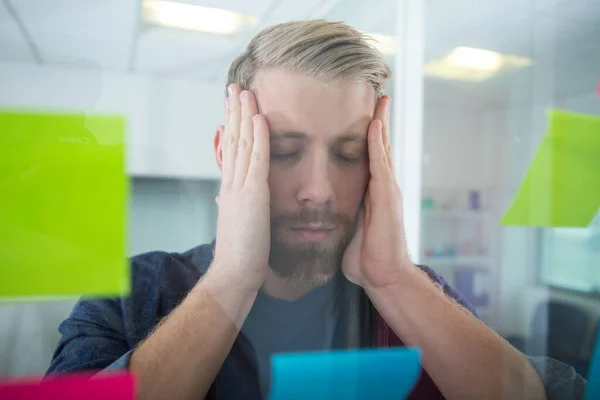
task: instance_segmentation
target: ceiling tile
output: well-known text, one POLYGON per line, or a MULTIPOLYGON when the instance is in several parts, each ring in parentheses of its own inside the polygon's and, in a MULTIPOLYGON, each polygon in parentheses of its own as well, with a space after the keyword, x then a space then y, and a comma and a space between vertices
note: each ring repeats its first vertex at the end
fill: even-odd
POLYGON ((297 21, 312 18, 329 18, 322 13, 328 11, 340 2, 348 2, 351 0, 305 0, 301 1, 293 0, 282 0, 274 2, 261 22, 261 29, 267 26, 275 24, 282 23, 294 20, 297 21))
POLYGON ((441 46, 446 47, 441 51, 442 55, 458 45, 463 45, 467 42, 482 42, 482 38, 477 37, 483 34, 489 36, 502 37, 506 32, 508 27, 515 25, 526 16, 527 12, 522 9, 505 9, 497 3, 483 2, 471 0, 454 0, 450 2, 443 2, 438 0, 427 5, 425 15, 426 49, 434 49, 441 46))
POLYGON ((215 8, 227 10, 251 16, 259 17, 277 0, 255 0, 251 1, 235 0, 166 0, 168 1, 215 8))
POLYGON ((135 65, 135 70, 167 73, 171 70, 201 67, 204 61, 227 57, 237 45, 240 40, 239 36, 217 35, 195 32, 190 32, 166 28, 152 28, 144 31, 139 37, 135 65))
POLYGON ((597 23, 600 16, 600 3, 596 0, 535 0, 537 6, 537 10, 540 14, 551 15, 560 20, 593 22, 597 23))
POLYGON ((450 2, 434 2, 426 8, 425 20, 426 60, 436 59, 445 55, 457 46, 466 46, 491 50, 507 54, 524 55, 521 40, 523 36, 529 35, 530 31, 527 27, 528 12, 522 9, 503 10, 496 5, 470 0, 454 0, 450 2))
POLYGON ((397 0, 378 0, 371 2, 367 2, 363 0, 340 0, 331 9, 326 16, 328 20, 343 21, 360 30, 368 32, 396 36, 396 26, 395 22, 397 13, 397 0))
POLYGON ((292 0, 283 1, 265 0, 249 3, 231 0, 223 2, 211 1, 185 0, 186 3, 220 8, 260 17, 258 25, 233 35, 216 35, 199 32, 188 32, 180 30, 164 28, 153 28, 144 31, 140 37, 137 48, 136 63, 136 69, 149 72, 177 75, 181 73, 195 77, 214 76, 221 76, 221 69, 226 71, 230 62, 241 53, 254 35, 260 30, 266 26, 285 21, 307 19, 310 15, 310 11, 323 0, 308 0, 300 2, 292 0))
POLYGON ((223 91, 224 93, 226 83, 228 68, 229 65, 225 65, 222 58, 216 58, 212 59, 206 59, 201 62, 193 63, 188 66, 182 68, 178 68, 176 73, 171 74, 178 76, 176 78, 205 81, 215 81, 223 84, 223 91))
POLYGON ((126 68, 138 23, 139 0, 105 0, 101 1, 57 0, 42 2, 35 0, 20 0, 12 3, 39 48, 43 59, 49 63, 60 63, 89 64, 110 68, 126 68))
POLYGON ((31 52, 24 37, 21 33, 16 23, 8 12, 4 5, 4 3, 0 2, 0 61, 19 62, 25 62, 32 63, 36 61, 31 52))

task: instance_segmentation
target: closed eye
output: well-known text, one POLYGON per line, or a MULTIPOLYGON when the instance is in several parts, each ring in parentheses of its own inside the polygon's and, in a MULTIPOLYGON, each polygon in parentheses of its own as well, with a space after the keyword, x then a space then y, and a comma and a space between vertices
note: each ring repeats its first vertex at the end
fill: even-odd
POLYGON ((339 154, 337 154, 336 157, 343 162, 352 163, 352 164, 361 162, 362 158, 361 156, 351 156, 339 154))
POLYGON ((271 159, 274 160, 285 160, 297 158, 300 154, 300 152, 290 152, 286 153, 276 152, 272 152, 271 155, 271 159))

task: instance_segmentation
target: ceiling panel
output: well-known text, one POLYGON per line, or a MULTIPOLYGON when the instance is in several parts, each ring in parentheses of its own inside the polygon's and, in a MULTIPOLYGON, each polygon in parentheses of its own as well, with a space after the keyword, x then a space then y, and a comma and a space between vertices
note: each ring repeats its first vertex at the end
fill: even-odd
MULTIPOLYGON (((445 3, 439 9, 427 8, 425 20, 425 36, 426 60, 432 60, 446 55, 457 46, 465 46, 490 50, 508 54, 527 56, 528 45, 522 41, 531 34, 527 21, 529 17, 527 12, 522 10, 513 10, 508 13, 504 13, 495 7, 485 6, 478 3, 477 8, 470 11, 471 15, 466 21, 460 11, 454 10, 445 3)), ((459 8, 470 8, 468 4, 474 2, 470 0, 456 0, 461 3, 459 8)))
MULTIPOLYGON (((570 8, 576 3, 585 3, 590 0, 477 0, 480 2, 491 6, 504 8, 506 10, 525 10, 531 12, 550 11, 548 10, 570 8)), ((448 0, 428 0, 432 2, 437 2, 446 1, 448 0)))
POLYGON ((474 34, 484 28, 488 29, 494 26, 500 26, 504 25, 506 18, 513 19, 519 18, 526 12, 520 9, 509 10, 501 6, 497 3, 491 4, 491 3, 469 0, 463 0, 443 1, 437 0, 427 4, 425 9, 426 43, 433 46, 438 41, 443 40, 449 36, 455 36, 459 33, 474 34))
POLYGON ((141 33, 138 41, 135 62, 135 69, 141 71, 167 73, 171 72, 178 74, 180 69, 199 68, 206 69, 206 60, 224 59, 236 48, 240 39, 239 35, 216 35, 198 32, 189 32, 166 28, 150 28, 141 33))
POLYGON ((270 25, 296 20, 303 20, 311 18, 328 18, 327 12, 338 3, 352 1, 350 0, 304 0, 300 1, 296 0, 276 0, 262 20, 260 29, 270 25))
POLYGON ((0 61, 21 62, 31 63, 35 62, 33 55, 29 49, 26 41, 24 37, 21 33, 16 22, 15 22, 2 2, 0 2, 0 61))
POLYGON ((308 0, 300 2, 291 0, 262 0, 250 7, 246 2, 238 1, 215 2, 194 0, 186 0, 187 3, 205 6, 215 6, 260 17, 258 24, 242 32, 232 35, 215 35, 197 32, 188 32, 172 29, 149 29, 144 31, 138 42, 135 69, 157 73, 171 74, 204 79, 208 77, 223 80, 231 61, 244 50, 251 38, 260 30, 266 26, 285 21, 306 19, 310 16, 311 11, 324 0, 308 0))
POLYGON ((178 78, 185 79, 207 81, 215 81, 223 84, 223 92, 225 89, 226 79, 229 65, 223 62, 223 58, 216 58, 212 59, 206 59, 199 62, 195 61, 185 67, 177 68, 176 72, 169 72, 178 78))
MULTIPOLYGON (((451 2, 432 0, 427 5, 425 26, 427 41, 426 60, 440 57, 456 46, 463 45, 482 48, 505 53, 532 57, 536 64, 536 74, 542 73, 547 85, 551 86, 557 99, 593 91, 600 78, 600 16, 600 0, 534 0, 530 1, 510 0, 456 0, 451 2)), ((444 84, 462 93, 483 98, 501 98, 506 95, 511 83, 534 72, 530 70, 515 71, 477 84, 470 84, 457 82, 444 84)))
POLYGON ((598 17, 600 14, 600 2, 596 0, 535 0, 537 7, 537 11, 546 15, 555 16, 557 20, 572 22, 593 22, 598 23, 598 17))
POLYGON ((37 44, 44 60, 51 63, 89 64, 110 68, 126 68, 138 23, 139 0, 105 0, 101 1, 91 0, 56 0, 50 1, 28 0, 12 1, 15 9, 37 44))
POLYGON ((254 35, 267 26, 294 20, 303 20, 315 17, 325 17, 318 13, 326 3, 330 5, 339 0, 306 0, 302 1, 290 0, 274 0, 262 14, 258 24, 239 34, 229 37, 225 36, 215 37, 212 41, 212 45, 219 51, 218 58, 212 58, 208 59, 205 52, 192 53, 193 57, 180 64, 180 66, 169 71, 173 73, 193 77, 205 77, 205 71, 211 70, 209 79, 225 82, 228 69, 232 61, 243 52, 254 35))
POLYGON ((259 17, 277 0, 254 0, 250 1, 238 0, 166 0, 168 1, 215 8, 223 9, 239 13, 257 17, 259 17))
POLYGON ((340 0, 327 12, 327 20, 343 21, 356 28, 363 31, 394 36, 396 35, 396 27, 395 23, 397 12, 397 0, 379 0, 371 2, 367 2, 363 0, 340 0))

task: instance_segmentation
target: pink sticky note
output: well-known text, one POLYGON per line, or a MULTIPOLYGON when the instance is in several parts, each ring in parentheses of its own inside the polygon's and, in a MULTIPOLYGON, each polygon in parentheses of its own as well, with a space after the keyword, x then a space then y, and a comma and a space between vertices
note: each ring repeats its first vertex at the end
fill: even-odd
POLYGON ((79 400, 83 399, 90 400, 134 400, 134 380, 132 375, 128 373, 114 373, 94 376, 88 373, 57 375, 42 381, 29 378, 0 381, 0 400, 79 400))

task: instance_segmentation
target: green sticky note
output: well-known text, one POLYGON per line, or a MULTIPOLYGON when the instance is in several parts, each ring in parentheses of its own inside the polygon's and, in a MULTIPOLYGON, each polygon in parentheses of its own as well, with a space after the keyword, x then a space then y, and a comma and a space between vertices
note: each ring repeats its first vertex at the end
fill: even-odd
POLYGON ((510 208, 502 220, 503 225, 535 226, 540 227, 587 227, 592 220, 600 206, 600 118, 586 115, 554 110, 549 113, 549 131, 542 141, 533 162, 528 171, 510 208))
POLYGON ((129 186, 125 170, 125 120, 121 117, 0 111, 0 297, 53 296, 98 296, 127 294, 129 290, 129 266, 125 255, 126 219, 129 186))

